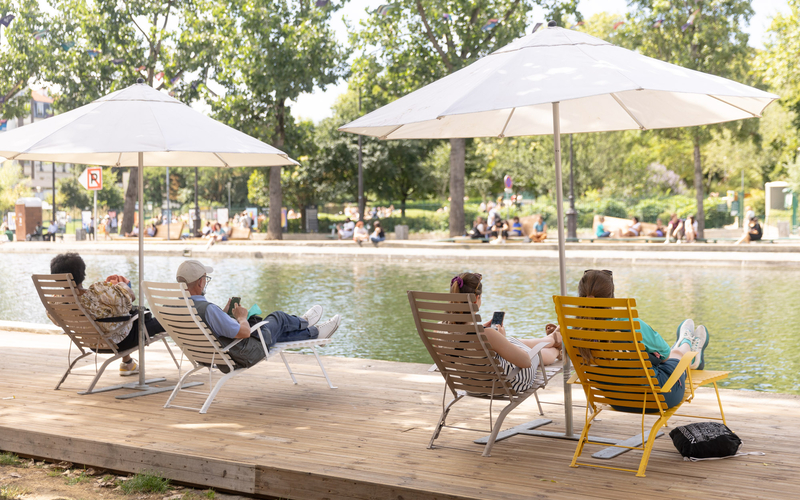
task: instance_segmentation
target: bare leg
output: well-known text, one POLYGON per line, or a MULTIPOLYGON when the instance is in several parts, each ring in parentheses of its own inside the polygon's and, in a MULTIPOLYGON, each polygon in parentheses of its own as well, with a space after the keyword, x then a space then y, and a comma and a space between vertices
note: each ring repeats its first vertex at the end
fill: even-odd
POLYGON ((749 243, 750 241, 750 237, 749 232, 745 232, 742 237, 733 244, 738 245, 742 243, 749 243))

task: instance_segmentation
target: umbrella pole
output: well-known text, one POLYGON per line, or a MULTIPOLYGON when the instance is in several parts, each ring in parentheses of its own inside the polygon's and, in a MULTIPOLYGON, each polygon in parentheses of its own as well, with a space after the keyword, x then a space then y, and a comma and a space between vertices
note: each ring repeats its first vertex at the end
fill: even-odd
POLYGON ((138 242, 138 270, 139 278, 138 282, 139 316, 138 325, 139 347, 139 384, 137 388, 144 389, 148 388, 146 382, 144 349, 145 345, 145 327, 143 285, 143 240, 145 228, 143 224, 143 198, 143 153, 139 151, 138 156, 137 183, 138 181, 138 217, 139 221, 138 242))
MULTIPOLYGON (((563 297, 567 294, 566 283, 565 242, 562 179, 561 156, 560 111, 560 102, 552 103, 553 117, 556 194, 558 238, 559 272, 560 282, 560 293, 563 297)), ((570 361, 565 349, 562 345, 563 353, 564 400, 565 416, 565 434, 569 437, 573 436, 572 398, 571 391, 571 384, 567 383, 570 376, 570 361)))

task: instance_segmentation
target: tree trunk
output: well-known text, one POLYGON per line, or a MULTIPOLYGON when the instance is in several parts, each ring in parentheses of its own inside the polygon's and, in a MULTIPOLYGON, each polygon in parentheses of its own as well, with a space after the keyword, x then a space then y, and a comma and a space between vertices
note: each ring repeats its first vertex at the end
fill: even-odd
MULTIPOLYGON (((278 166, 274 166, 270 168, 269 186, 269 214, 267 240, 282 240, 282 235, 281 215, 282 207, 282 196, 281 175, 282 167, 278 166)), ((276 119, 277 123, 274 144, 278 149, 282 149, 285 143, 285 99, 278 97, 276 100, 276 119)))
POLYGON ((696 237, 701 239, 704 238, 704 226, 705 222, 704 207, 704 194, 703 175, 700 152, 700 139, 697 132, 694 137, 694 164, 695 170, 694 183, 696 191, 697 213, 696 219, 698 224, 698 229, 696 237))
POLYGON ((449 191, 450 197, 449 232, 450 236, 460 236, 464 234, 465 230, 464 198, 465 188, 465 160, 466 140, 462 138, 450 139, 451 150, 450 155, 450 178, 449 191))
MULTIPOLYGON (((123 211, 123 217, 121 222, 120 231, 121 234, 131 233, 133 231, 134 221, 134 214, 136 210, 136 203, 138 199, 138 167, 131 167, 129 170, 129 176, 123 211)), ((140 229, 144 228, 143 227, 140 220, 140 229)))
POLYGON ((402 199, 401 197, 401 217, 404 218, 406 217, 406 202, 407 198, 405 195, 402 199))

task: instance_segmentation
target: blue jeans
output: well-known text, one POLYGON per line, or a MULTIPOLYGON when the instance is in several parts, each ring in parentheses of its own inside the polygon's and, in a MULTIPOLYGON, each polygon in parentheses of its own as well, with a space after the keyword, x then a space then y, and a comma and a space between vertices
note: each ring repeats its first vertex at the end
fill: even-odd
POLYGON ((379 243, 385 241, 385 237, 381 238, 373 236, 370 236, 370 238, 371 242, 375 243, 379 243))
MULTIPOLYGON (((659 387, 663 386, 671 376, 679 361, 678 359, 670 358, 664 360, 648 352, 648 356, 654 371, 659 387)), ((686 373, 684 372, 668 393, 664 394, 666 408, 671 408, 680 404, 683 399, 685 391, 685 383, 686 373)), ((641 409, 629 407, 620 407, 612 405, 614 409, 624 412, 641 413, 641 409)), ((644 413, 657 413, 659 410, 651 409, 644 413)))
POLYGON ((260 333, 263 337, 266 344, 270 347, 280 342, 287 342, 314 339, 318 337, 319 333, 316 327, 308 325, 307 321, 296 316, 280 311, 274 311, 264 319, 268 322, 260 327, 260 333))

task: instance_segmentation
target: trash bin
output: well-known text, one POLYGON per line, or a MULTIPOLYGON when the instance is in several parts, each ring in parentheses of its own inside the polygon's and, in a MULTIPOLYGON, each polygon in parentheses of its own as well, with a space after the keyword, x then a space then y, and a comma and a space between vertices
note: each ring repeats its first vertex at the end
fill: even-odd
POLYGON ((76 237, 76 241, 85 241, 86 239, 86 230, 82 228, 78 228, 75 233, 76 237))
POLYGON ((409 234, 409 229, 407 225, 395 225, 395 239, 400 240, 408 240, 409 234))
POLYGON ((317 207, 312 205, 306 208, 306 233, 316 233, 319 231, 318 218, 318 211, 317 207))

